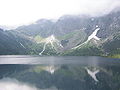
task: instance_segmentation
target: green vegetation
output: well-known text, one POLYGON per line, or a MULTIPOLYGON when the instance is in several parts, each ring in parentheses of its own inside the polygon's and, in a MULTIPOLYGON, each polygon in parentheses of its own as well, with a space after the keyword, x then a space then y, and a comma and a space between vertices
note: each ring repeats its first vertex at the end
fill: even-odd
POLYGON ((92 41, 88 41, 90 42, 84 44, 79 47, 78 48, 69 50, 63 53, 63 55, 67 55, 80 56, 95 56, 93 55, 97 56, 101 56, 103 53, 102 49, 94 43, 92 41))
POLYGON ((107 57, 116 58, 120 58, 120 54, 114 54, 116 55, 111 55, 107 57))
POLYGON ((73 31, 75 32, 71 32, 65 35, 64 35, 57 38, 61 40, 73 38, 73 36, 77 34, 79 31, 73 31))
POLYGON ((55 36, 64 48, 60 47, 61 46, 55 43, 54 44, 55 47, 53 49, 51 45, 47 45, 43 55, 73 55, 77 56, 84 55, 82 56, 90 55, 88 56, 94 55, 104 56, 119 57, 120 51, 120 20, 119 15, 120 17, 120 12, 113 12, 115 13, 108 14, 104 16, 100 17, 93 17, 94 19, 92 22, 91 17, 87 16, 83 17, 77 16, 69 16, 69 18, 65 16, 62 17, 55 22, 52 22, 54 21, 44 19, 40 20, 37 21, 36 24, 32 24, 25 26, 21 26, 14 30, 5 31, 1 29, 0 30, 0 55, 37 55, 43 50, 44 42, 40 42, 49 36, 53 35, 55 36), (97 34, 97 38, 98 36, 100 39, 100 41, 92 40, 86 44, 83 45, 76 49, 70 49, 77 46, 83 43, 87 40, 87 38, 98 26, 100 29, 97 34))
POLYGON ((36 35, 34 38, 34 40, 38 43, 42 42, 40 41, 44 39, 39 35, 36 35))

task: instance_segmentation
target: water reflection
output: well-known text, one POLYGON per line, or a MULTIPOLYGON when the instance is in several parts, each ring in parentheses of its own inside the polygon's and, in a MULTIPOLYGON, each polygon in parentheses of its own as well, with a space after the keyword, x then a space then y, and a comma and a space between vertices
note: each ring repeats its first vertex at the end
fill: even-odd
POLYGON ((8 78, 4 78, 0 80, 0 90, 38 90, 38 89, 31 85, 26 84, 18 81, 19 80, 8 78))
MULTIPOLYGON (((37 64, 33 65, 23 64, 19 65, 11 64, 13 65, 8 64, 4 65, 0 65, 0 85, 5 85, 4 86, 4 87, 8 87, 6 82, 5 84, 2 82, 4 78, 12 78, 9 80, 11 80, 10 84, 14 86, 13 83, 14 80, 17 80, 17 82, 21 82, 24 83, 16 86, 21 86, 20 88, 24 86, 28 88, 28 89, 25 90, 36 90, 36 88, 42 90, 40 89, 47 90, 119 90, 120 88, 120 65, 112 64, 106 65, 108 64, 102 65, 100 65, 100 63, 91 64, 87 65, 81 64, 57 64, 54 63, 50 64, 37 64), (32 84, 33 87, 31 87, 32 84), (96 65, 99 64, 98 66, 96 65), (30 85, 30 88, 29 86, 30 85)), ((9 89, 3 89, 2 86, 0 86, 0 90, 11 90, 9 89)), ((23 88, 20 90, 24 90, 23 88)), ((15 89, 17 90, 19 90, 20 89, 15 89)), ((10 89, 13 90, 15 90, 14 89, 10 89)))

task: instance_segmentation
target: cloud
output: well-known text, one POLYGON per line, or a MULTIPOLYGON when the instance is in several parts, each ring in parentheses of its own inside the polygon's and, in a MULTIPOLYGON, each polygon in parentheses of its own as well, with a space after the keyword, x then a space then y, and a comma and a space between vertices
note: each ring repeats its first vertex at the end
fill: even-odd
POLYGON ((101 16, 109 13, 115 9, 116 8, 120 7, 120 0, 75 0, 78 1, 79 6, 77 7, 80 9, 76 11, 76 14, 85 14, 93 16, 101 16))
POLYGON ((87 14, 93 16, 99 16, 110 13, 112 10, 120 6, 120 0, 0 0, 0 25, 12 26, 16 25, 27 24, 35 21, 42 18, 56 18, 56 19, 62 16, 62 15, 69 14, 87 14))
POLYGON ((120 0, 99 0, 101 1, 97 0, 91 0, 95 3, 88 5, 87 9, 88 8, 86 11, 86 15, 87 14, 94 16, 101 16, 107 14, 111 12, 115 9, 118 9, 120 6, 120 0), (100 2, 97 2, 98 1, 100 2), (93 5, 93 6, 92 7, 92 5, 93 5))
POLYGON ((15 79, 5 78, 1 80, 0 81, 0 90, 38 90, 38 89, 30 85, 23 83, 22 83, 15 79))

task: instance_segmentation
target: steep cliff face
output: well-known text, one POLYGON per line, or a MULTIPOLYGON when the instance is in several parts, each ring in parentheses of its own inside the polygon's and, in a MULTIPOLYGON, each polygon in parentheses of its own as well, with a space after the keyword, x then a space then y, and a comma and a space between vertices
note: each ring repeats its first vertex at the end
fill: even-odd
MULTIPOLYGON (((12 48, 12 45, 17 44, 19 45, 15 46, 16 47, 21 47, 22 49, 22 51, 26 52, 26 48, 28 47, 31 49, 27 50, 30 52, 26 54, 37 54, 38 55, 43 50, 45 46, 49 48, 45 49, 44 55, 53 55, 63 53, 66 55, 65 53, 73 52, 74 54, 75 55, 98 55, 105 54, 103 55, 112 54, 114 50, 114 53, 119 54, 120 50, 119 41, 120 25, 120 13, 118 10, 117 12, 113 12, 109 14, 102 16, 98 17, 82 16, 69 16, 71 15, 61 17, 57 20, 56 21, 43 19, 39 20, 33 24, 32 24, 25 26, 21 26, 14 30, 6 31, 1 31, 1 33, 6 33, 8 35, 3 35, 1 34, 1 42, 3 41, 7 43, 7 41, 10 41, 11 43, 12 44, 7 44, 7 45, 11 45, 11 47, 12 48), (46 46, 44 40, 49 39, 48 37, 52 37, 52 40, 49 40, 49 42, 46 46), (32 45, 31 43, 26 43, 28 42, 24 40, 32 41, 32 45), (56 41, 54 43, 53 37, 54 35, 56 41), (77 52, 79 53, 77 54, 75 54, 74 51, 77 52), (15 43, 13 44, 12 43, 13 40, 15 43), (112 49, 110 45, 110 43, 112 45, 112 49), (83 52, 84 52, 84 54, 80 54, 83 52), (2 39, 3 36, 5 39, 2 39), (54 44, 54 49, 51 47, 53 47, 54 44), (94 52, 93 54, 89 53, 94 52), (97 52, 99 52, 96 54, 94 53, 97 52), (90 51, 88 54, 88 52, 86 51, 90 51), (9 40, 7 38, 11 39, 9 40), (6 38, 7 40, 5 41, 6 38), (19 40, 21 41, 16 41, 19 40), (8 34, 9 32, 9 36, 8 34), (114 42, 114 46, 113 44, 114 42)), ((5 49, 4 45, 6 45, 4 42, 4 44, 1 44, 1 51, 3 46, 5 51, 5 49)), ((26 53, 21 52, 20 54, 24 54, 26 53)), ((13 49, 11 50, 15 51, 17 49, 13 49)), ((73 55, 73 54, 67 54, 69 55, 73 55)), ((18 52, 15 53, 18 54, 18 52)), ((9 47, 10 47, 10 46, 6 46, 9 47)))
POLYGON ((28 40, 24 38, 14 35, 11 33, 7 31, 3 31, 1 28, 0 33, 0 54, 4 54, 2 55, 9 54, 27 54, 27 50, 26 43, 28 40))
POLYGON ((109 14, 104 16, 98 17, 82 16, 73 16, 67 15, 69 16, 63 16, 59 18, 59 19, 55 21, 57 22, 54 22, 51 20, 42 19, 37 21, 36 23, 25 26, 21 26, 16 29, 18 31, 27 35, 34 36, 39 34, 39 35, 43 37, 47 37, 53 34, 56 36, 59 36, 67 34, 76 30, 79 30, 84 29, 85 32, 89 35, 95 30, 96 26, 99 26, 101 29, 98 35, 99 37, 104 38, 108 37, 109 36, 118 31, 120 31, 120 12, 113 12, 109 14))

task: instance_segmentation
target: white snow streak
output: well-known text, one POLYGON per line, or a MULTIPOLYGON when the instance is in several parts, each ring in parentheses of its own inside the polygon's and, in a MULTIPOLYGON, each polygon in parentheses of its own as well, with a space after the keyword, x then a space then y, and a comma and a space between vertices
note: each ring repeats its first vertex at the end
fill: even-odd
POLYGON ((99 40, 101 39, 96 36, 98 31, 101 29, 99 28, 98 28, 89 36, 87 41, 89 41, 94 38, 94 39, 99 40))
MULTIPOLYGON (((101 39, 96 36, 98 32, 100 29, 101 28, 97 28, 88 38, 85 42, 71 49, 75 49, 81 46, 89 41, 94 38, 94 39, 99 40, 101 39)), ((96 27, 98 27, 97 25, 96 27)))
POLYGON ((45 43, 43 49, 39 54, 39 55, 43 55, 42 54, 45 50, 47 43, 45 43))
POLYGON ((20 44, 21 46, 26 49, 26 48, 21 42, 20 44))
POLYGON ((50 43, 53 49, 54 47, 55 49, 54 43, 53 45, 54 42, 58 45, 63 48, 63 47, 59 41, 59 40, 56 39, 54 35, 52 35, 50 36, 43 41, 44 42, 45 42, 43 49, 39 54, 39 55, 43 55, 41 54, 45 51, 46 45, 50 43))

